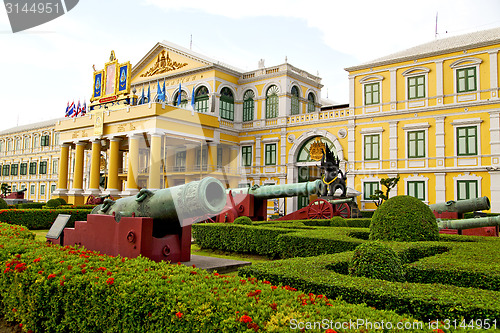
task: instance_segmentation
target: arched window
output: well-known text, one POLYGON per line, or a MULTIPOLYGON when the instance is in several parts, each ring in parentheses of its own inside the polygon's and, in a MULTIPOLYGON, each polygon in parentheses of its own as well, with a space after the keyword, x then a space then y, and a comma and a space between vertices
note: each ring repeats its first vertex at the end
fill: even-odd
POLYGON ((315 97, 313 93, 309 93, 308 96, 307 112, 310 113, 315 111, 315 97))
POLYGON ((297 87, 298 86, 293 86, 291 90, 291 115, 296 115, 300 113, 299 102, 299 91, 297 87))
POLYGON ((313 160, 310 157, 310 152, 311 146, 315 141, 319 140, 322 144, 326 143, 330 150, 330 152, 331 150, 336 157, 337 155, 337 151, 335 147, 331 141, 325 137, 319 137, 315 136, 317 137, 313 137, 304 143, 300 149, 298 154, 297 157, 297 162, 318 162, 313 160))
POLYGON ((253 91, 252 90, 248 90, 244 93, 243 100, 243 121, 252 121, 254 118, 254 101, 255 95, 253 91))
POLYGON ((219 110, 221 118, 233 121, 234 119, 234 99, 232 91, 228 88, 224 87, 221 91, 220 103, 219 110))
POLYGON ((205 86, 201 86, 196 90, 195 95, 195 109, 197 112, 201 112, 205 113, 208 112, 209 108, 209 101, 208 90, 205 86))
POLYGON ((279 111, 278 109, 279 105, 278 93, 279 91, 278 87, 275 85, 273 85, 268 88, 266 95, 266 118, 269 119, 278 117, 279 111))
POLYGON ((181 91, 181 102, 178 106, 178 100, 179 92, 176 92, 175 96, 174 94, 173 105, 176 106, 183 108, 187 106, 188 98, 187 94, 185 91, 181 91))

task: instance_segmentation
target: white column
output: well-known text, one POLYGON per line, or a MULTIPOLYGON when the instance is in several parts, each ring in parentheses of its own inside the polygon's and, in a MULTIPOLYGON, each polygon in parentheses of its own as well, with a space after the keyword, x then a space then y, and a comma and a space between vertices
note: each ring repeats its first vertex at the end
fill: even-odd
POLYGON ((490 194, 491 212, 496 213, 500 213, 500 171, 491 171, 489 172, 490 176, 490 194))
MULTIPOLYGON (((437 102, 436 100, 437 105, 443 105, 444 101, 443 78, 443 60, 439 60, 435 62, 436 68, 436 94, 437 102)), ((429 92, 429 95, 431 95, 431 92, 429 92)))
POLYGON ((397 162, 398 158, 398 121, 393 121, 389 122, 390 126, 389 135, 389 139, 390 165, 390 169, 394 170, 398 168, 397 162))
POLYGON ((490 59, 490 89, 492 89, 491 94, 491 98, 493 99, 497 99, 499 98, 498 93, 498 59, 497 61, 498 50, 491 50, 493 51, 489 51, 490 59))
POLYGON ((390 71, 390 96, 391 110, 396 110, 397 104, 397 75, 396 68, 391 68, 390 71))
MULTIPOLYGON (((445 168, 445 129, 444 124, 445 116, 435 116, 435 130, 436 142, 435 149, 436 147, 437 168, 445 168)), ((449 134, 453 136, 453 133, 449 134)))
MULTIPOLYGON (((439 203, 446 202, 446 173, 435 173, 435 178, 436 184, 435 189, 436 187, 436 199, 434 203, 439 203)), ((434 204, 431 202, 429 202, 429 204, 434 204)))
POLYGON ((500 111, 491 111, 490 114, 490 143, 491 165, 498 167, 500 164, 500 128, 499 115, 500 111))

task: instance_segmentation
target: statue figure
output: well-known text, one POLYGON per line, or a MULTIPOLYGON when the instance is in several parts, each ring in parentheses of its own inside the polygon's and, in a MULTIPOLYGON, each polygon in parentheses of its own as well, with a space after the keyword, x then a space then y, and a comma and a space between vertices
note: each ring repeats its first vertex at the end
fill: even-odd
POLYGON ((339 167, 340 161, 338 157, 334 156, 333 152, 330 151, 326 143, 325 144, 321 161, 320 168, 322 171, 322 180, 325 185, 322 195, 325 196, 329 195, 333 196, 337 189, 341 189, 342 193, 341 197, 346 197, 347 186, 346 185, 346 176, 339 167))

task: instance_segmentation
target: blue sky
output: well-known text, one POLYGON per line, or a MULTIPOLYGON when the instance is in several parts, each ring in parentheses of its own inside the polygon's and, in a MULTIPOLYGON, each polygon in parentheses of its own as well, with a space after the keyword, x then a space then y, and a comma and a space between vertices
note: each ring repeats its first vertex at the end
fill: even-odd
POLYGON ((396 0, 367 1, 299 0, 248 1, 220 0, 205 1, 135 0, 81 0, 77 6, 62 17, 26 31, 12 34, 5 8, 0 8, 0 109, 2 116, 0 130, 34 122, 62 117, 68 101, 90 99, 92 87, 92 64, 101 69, 113 48, 120 62, 130 61, 134 65, 158 42, 164 40, 189 48, 191 34, 193 39, 193 51, 249 71, 256 69, 259 59, 264 58, 266 67, 283 63, 286 56, 289 63, 322 78, 323 87, 322 96, 339 103, 348 103, 348 78, 344 68, 355 65, 435 39, 435 19, 438 12, 438 38, 492 28, 500 26, 500 0, 422 0, 415 2, 396 0))

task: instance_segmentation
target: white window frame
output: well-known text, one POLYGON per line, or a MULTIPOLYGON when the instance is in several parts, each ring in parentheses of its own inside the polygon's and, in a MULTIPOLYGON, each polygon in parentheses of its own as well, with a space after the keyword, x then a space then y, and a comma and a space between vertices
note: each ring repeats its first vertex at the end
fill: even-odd
POLYGON ((414 175, 404 178, 404 194, 409 196, 408 191, 408 182, 424 182, 424 199, 422 202, 426 203, 424 204, 429 204, 429 188, 428 184, 429 178, 424 176, 420 176, 417 174, 412 174, 414 175))
POLYGON ((459 119, 455 120, 451 123, 453 127, 454 152, 455 154, 454 158, 455 162, 455 166, 464 166, 466 165, 471 166, 475 165, 479 166, 481 163, 481 126, 480 126, 483 121, 481 118, 470 118, 466 119, 459 119), (472 127, 476 126, 477 155, 463 156, 458 156, 457 128, 464 127, 472 127), (472 160, 476 160, 475 164, 472 160), (467 162, 468 164, 462 164, 467 162))
POLYGON ((483 61, 481 59, 473 57, 469 57, 455 60, 450 66, 453 70, 453 85, 454 89, 455 103, 474 101, 480 100, 480 93, 481 89, 480 82, 481 82, 480 75, 480 65, 483 61), (458 92, 457 81, 457 70, 467 68, 469 67, 475 67, 476 71, 476 90, 467 92, 458 92))
POLYGON ((402 75, 405 79, 405 93, 406 107, 407 109, 412 108, 427 107, 428 105, 429 94, 428 87, 429 85, 428 74, 430 71, 430 69, 426 67, 414 67, 403 71, 402 75), (408 90, 408 79, 414 77, 419 76, 424 75, 424 91, 425 97, 421 98, 409 99, 408 90))
POLYGON ((383 102, 382 98, 383 96, 383 86, 382 82, 384 78, 383 76, 376 74, 373 74, 366 76, 359 80, 359 82, 361 85, 362 103, 363 109, 363 113, 367 113, 380 112, 383 102), (379 83, 379 103, 375 104, 366 105, 365 96, 365 85, 374 83, 379 83))
POLYGON ((454 200, 457 201, 458 199, 458 186, 457 188, 458 181, 477 181, 477 197, 480 198, 482 197, 482 187, 481 185, 482 177, 475 174, 471 174, 470 172, 465 172, 459 176, 453 177, 454 195, 454 200))

